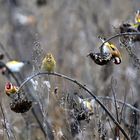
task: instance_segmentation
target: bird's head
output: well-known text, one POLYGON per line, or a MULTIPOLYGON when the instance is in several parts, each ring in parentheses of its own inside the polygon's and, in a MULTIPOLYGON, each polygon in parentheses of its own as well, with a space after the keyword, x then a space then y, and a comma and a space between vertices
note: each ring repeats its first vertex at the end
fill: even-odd
POLYGON ((122 59, 120 51, 119 51, 115 45, 111 44, 109 46, 110 52, 112 56, 113 62, 116 64, 120 64, 122 59))
POLYGON ((5 85, 5 91, 7 91, 11 90, 13 86, 11 82, 7 82, 5 85))
POLYGON ((47 61, 50 62, 54 59, 52 54, 50 53, 49 52, 46 56, 47 61))

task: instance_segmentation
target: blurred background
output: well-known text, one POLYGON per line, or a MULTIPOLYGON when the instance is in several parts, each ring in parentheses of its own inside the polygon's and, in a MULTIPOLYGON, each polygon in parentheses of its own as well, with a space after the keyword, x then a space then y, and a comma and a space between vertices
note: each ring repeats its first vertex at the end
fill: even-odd
MULTIPOLYGON (((30 64, 24 67, 20 72, 20 76, 17 74, 21 81, 22 81, 30 75, 40 70, 41 61, 47 53, 51 52, 55 58, 57 63, 55 72, 56 71, 76 79, 87 85, 97 96, 108 96, 112 97, 111 82, 112 77, 116 80, 115 87, 116 98, 123 101, 126 93, 126 102, 132 105, 136 104, 138 109, 140 97, 139 95, 140 87, 140 77, 139 70, 135 65, 135 63, 124 48, 119 46, 119 42, 118 37, 112 41, 116 44, 122 55, 122 62, 119 66, 112 63, 104 66, 100 66, 94 63, 87 55, 90 51, 98 52, 100 44, 102 43, 98 37, 99 35, 107 38, 117 33, 116 30, 122 23, 127 22, 134 21, 134 12, 140 8, 140 0, 71 0, 26 0, 22 1, 18 0, 0 0, 0 41, 3 47, 0 47, 0 52, 4 54, 4 59, 1 61, 5 63, 11 60, 26 61, 30 61, 30 64)), ((12 125, 17 140, 27 139, 38 140, 42 140, 46 139, 40 129, 33 129, 27 137, 27 131, 25 135, 21 132, 27 128, 24 123, 31 124, 34 120, 31 112, 23 115, 12 112, 9 107, 9 98, 4 93, 4 87, 5 83, 8 79, 4 76, 0 74, 0 88, 3 107, 10 124, 12 125), (32 119, 25 119, 30 118, 32 119)), ((55 80, 54 85, 61 86, 68 92, 77 91, 77 87, 67 82, 62 81, 59 84, 59 79, 55 80)), ((139 43, 134 43, 133 50, 139 59, 140 52, 139 43)), ((8 139, 5 132, 1 122, 0 135, 0 139, 8 139)), ((96 139, 89 134, 84 137, 85 140, 96 139)), ((74 139, 69 136, 67 139, 74 139)), ((50 118, 54 115, 50 113, 50 118)), ((139 139, 139 134, 135 140, 139 139)), ((35 126, 38 123, 34 123, 35 126)), ((27 129, 31 129, 31 127, 27 129)))

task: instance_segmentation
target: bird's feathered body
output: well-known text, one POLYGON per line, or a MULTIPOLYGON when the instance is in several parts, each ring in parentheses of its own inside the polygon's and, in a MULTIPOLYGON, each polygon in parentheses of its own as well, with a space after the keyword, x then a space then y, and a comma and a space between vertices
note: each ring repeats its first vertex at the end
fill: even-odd
POLYGON ((81 98, 79 95, 78 96, 76 92, 75 96, 76 95, 78 99, 79 104, 81 104, 81 105, 86 112, 93 112, 94 111, 92 103, 87 99, 85 99, 81 98))
POLYGON ((101 49, 101 53, 104 54, 110 54, 112 57, 113 62, 116 64, 120 64, 121 62, 121 58, 122 60, 121 55, 120 51, 117 49, 117 48, 113 43, 109 42, 104 43, 105 41, 105 39, 100 38, 103 42, 104 44, 101 49))
POLYGON ((49 52, 43 60, 42 63, 41 68, 43 71, 52 72, 54 71, 56 64, 56 62, 52 54, 50 53, 49 52))
POLYGON ((110 42, 105 42, 105 39, 100 37, 99 37, 102 41, 104 44, 100 47, 100 51, 99 53, 95 53, 91 52, 86 56, 90 56, 90 57, 96 64, 100 65, 104 65, 108 64, 111 60, 116 64, 120 64, 121 62, 122 57, 121 59, 121 54, 120 52, 114 44, 110 42))
POLYGON ((13 72, 20 72, 20 71, 25 65, 26 64, 29 62, 26 62, 14 61, 10 61, 6 63, 6 66, 13 72))

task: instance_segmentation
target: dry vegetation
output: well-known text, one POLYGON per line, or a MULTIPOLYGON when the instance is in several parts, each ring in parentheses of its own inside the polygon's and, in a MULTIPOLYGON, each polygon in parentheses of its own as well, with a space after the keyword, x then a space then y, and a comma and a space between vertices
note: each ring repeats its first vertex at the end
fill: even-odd
POLYGON ((126 30, 129 28, 124 27, 123 23, 134 23, 134 12, 139 9, 140 5, 139 0, 123 0, 94 0, 26 0, 22 1, 18 0, 0 0, 0 54, 4 54, 4 58, 0 58, 0 63, 5 65, 9 60, 30 61, 18 72, 14 72, 8 71, 8 73, 0 74, 0 94, 1 98, 0 103, 0 140, 126 140, 140 140, 140 111, 139 107, 140 75, 140 52, 139 43, 140 30, 126 30), (87 56, 89 52, 99 52, 99 47, 103 45, 98 36, 109 38, 117 47, 121 53, 122 59, 121 64, 116 65, 112 62, 102 66, 96 64, 87 56), (41 62, 48 51, 52 53, 56 61, 55 73, 41 73, 41 62), (16 95, 10 98, 5 93, 4 89, 6 81, 9 81, 20 88, 19 93, 20 98, 16 95), (25 112, 23 113, 15 113, 17 112, 25 112), (32 107, 30 107, 32 101, 32 107))

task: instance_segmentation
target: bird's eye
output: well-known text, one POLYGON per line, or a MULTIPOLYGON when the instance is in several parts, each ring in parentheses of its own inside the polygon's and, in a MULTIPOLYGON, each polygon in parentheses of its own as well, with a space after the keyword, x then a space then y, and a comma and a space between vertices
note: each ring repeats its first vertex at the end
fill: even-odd
POLYGON ((111 47, 112 50, 115 51, 115 48, 111 47))

